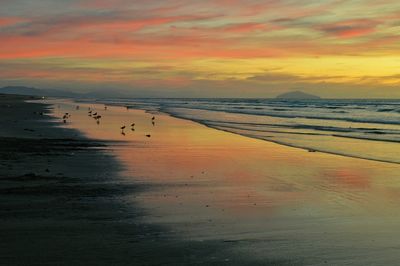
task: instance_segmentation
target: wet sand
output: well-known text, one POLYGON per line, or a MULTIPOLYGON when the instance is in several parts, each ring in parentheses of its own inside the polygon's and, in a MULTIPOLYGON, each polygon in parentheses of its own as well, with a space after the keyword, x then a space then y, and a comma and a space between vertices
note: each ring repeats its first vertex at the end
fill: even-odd
MULTIPOLYGON (((400 259, 398 253, 400 233, 397 229, 400 218, 398 207, 400 200, 400 165, 306 151, 212 129, 190 121, 175 118, 165 114, 154 114, 122 107, 109 107, 105 112, 103 105, 81 104, 80 112, 76 112, 66 128, 77 128, 88 137, 96 139, 122 141, 120 145, 114 145, 109 151, 126 168, 120 173, 124 180, 152 188, 123 198, 129 205, 140 206, 146 210, 146 215, 140 218, 146 223, 164 227, 173 236, 186 241, 208 241, 227 244, 226 249, 234 255, 225 257, 232 265, 240 257, 267 265, 272 261, 292 265, 383 265, 395 265, 400 259), (87 115, 88 106, 103 116, 99 125, 87 115), (127 125, 124 136, 118 128, 123 125, 127 125), (152 115, 156 117, 154 127, 151 123, 152 115), (131 130, 129 125, 135 122, 135 131, 131 130)), ((65 110, 73 111, 75 103, 61 102, 59 110, 55 110, 54 115, 58 118, 65 110)))
MULTIPOLYGON (((142 111, 110 106, 106 112, 103 105, 79 103, 80 109, 76 110, 77 103, 66 100, 44 101, 55 107, 28 103, 24 108, 46 108, 54 120, 47 117, 29 117, 35 132, 25 131, 22 126, 9 127, 11 136, 33 139, 40 138, 47 143, 38 147, 39 151, 15 150, 16 144, 3 139, 13 149, 6 154, 2 148, 1 174, 6 177, 1 184, 1 204, 2 222, 1 239, 6 239, 2 244, 0 262, 28 264, 33 261, 46 264, 141 265, 395 265, 400 259, 398 252, 400 246, 398 226, 400 219, 398 208, 400 201, 400 169, 398 165, 305 151, 208 128, 190 121, 174 118, 164 114, 152 114, 142 111), (60 135, 74 140, 58 152, 60 135), (103 116, 99 124, 87 113, 89 107, 103 116), (36 171, 41 178, 25 177, 27 169, 36 171), (61 123, 61 117, 66 112, 73 114, 66 124, 61 123), (63 173, 63 179, 45 171, 44 165, 53 173, 63 173), (152 115, 156 117, 154 127, 151 122, 152 115), (123 135, 119 128, 126 125, 123 135), (129 126, 135 122, 134 132, 129 126)), ((9 111, 15 121, 21 121, 25 116, 9 111)), ((3 115, 0 120, 8 126, 10 115, 3 115)))
MULTIPOLYGON (((141 207, 132 202, 127 202, 126 198, 135 197, 139 192, 149 190, 149 185, 124 181, 120 173, 125 169, 109 151, 110 147, 121 144, 100 140, 91 140, 73 129, 59 127, 62 122, 49 116, 53 111, 51 106, 43 103, 26 103, 29 97, 0 95, 0 249, 0 265, 228 265, 227 257, 235 256, 229 250, 230 244, 219 241, 186 241, 178 238, 162 226, 144 222, 147 212, 141 207)), ((236 257, 234 264, 258 263, 250 258, 236 257)))

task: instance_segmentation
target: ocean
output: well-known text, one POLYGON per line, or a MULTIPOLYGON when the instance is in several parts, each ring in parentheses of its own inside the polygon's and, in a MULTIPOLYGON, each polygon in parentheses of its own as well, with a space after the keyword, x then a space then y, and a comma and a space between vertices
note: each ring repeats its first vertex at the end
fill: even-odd
POLYGON ((188 119, 202 124, 209 127, 253 138, 260 139, 307 150, 311 152, 322 152, 365 159, 400 164, 400 100, 345 100, 341 99, 323 100, 292 100, 270 99, 110 99, 101 101, 101 103, 112 105, 122 105, 131 108, 142 109, 152 112, 163 112, 179 118, 188 119))

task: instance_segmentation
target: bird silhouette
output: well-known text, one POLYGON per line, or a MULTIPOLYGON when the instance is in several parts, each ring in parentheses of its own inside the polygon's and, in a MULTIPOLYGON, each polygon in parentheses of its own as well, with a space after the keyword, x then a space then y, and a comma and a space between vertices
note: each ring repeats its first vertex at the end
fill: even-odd
POLYGON ((147 134, 146 137, 150 138, 152 136, 149 134, 147 134))

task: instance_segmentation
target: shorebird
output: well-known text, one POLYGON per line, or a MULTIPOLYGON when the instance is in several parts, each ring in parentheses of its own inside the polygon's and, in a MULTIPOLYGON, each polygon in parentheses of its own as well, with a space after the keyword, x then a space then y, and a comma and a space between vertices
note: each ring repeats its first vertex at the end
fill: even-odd
POLYGON ((153 121, 152 120, 152 125, 155 126, 155 122, 153 121))
POLYGON ((146 137, 150 138, 152 136, 149 134, 147 134, 146 137))
POLYGON ((124 125, 122 127, 121 125, 121 130, 123 130, 127 127, 124 125))
POLYGON ((104 110, 107 110, 107 106, 104 106, 104 110))
POLYGON ((80 110, 78 109, 80 108, 78 104, 76 107, 76 110, 80 110))
POLYGON ((154 115, 152 118, 153 122, 155 119, 154 115))
POLYGON ((96 116, 97 114, 97 112, 93 113, 92 115, 96 116))

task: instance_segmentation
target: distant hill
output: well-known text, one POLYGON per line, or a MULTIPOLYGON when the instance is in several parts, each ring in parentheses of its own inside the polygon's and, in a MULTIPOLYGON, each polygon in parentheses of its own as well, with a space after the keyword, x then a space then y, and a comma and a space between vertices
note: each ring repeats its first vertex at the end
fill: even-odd
POLYGON ((7 94, 26 95, 38 96, 42 96, 43 92, 44 91, 39 90, 39 89, 27 87, 19 86, 10 86, 6 87, 0 88, 0 93, 7 94))
POLYGON ((276 97, 278 99, 322 99, 318 96, 306 93, 299 91, 291 91, 293 92, 289 92, 281 94, 276 97))
POLYGON ((79 94, 71 92, 58 90, 44 89, 39 89, 30 87, 20 86, 6 86, 8 87, 4 87, 0 88, 0 93, 7 94, 25 95, 36 96, 43 96, 62 97, 76 97, 80 96, 79 94))
POLYGON ((121 97, 126 96, 120 93, 112 91, 108 92, 109 91, 100 91, 84 93, 77 93, 73 92, 54 89, 41 89, 29 87, 21 86, 9 86, 0 88, 0 94, 10 94, 23 95, 36 96, 57 97, 80 98, 110 98, 121 97))

